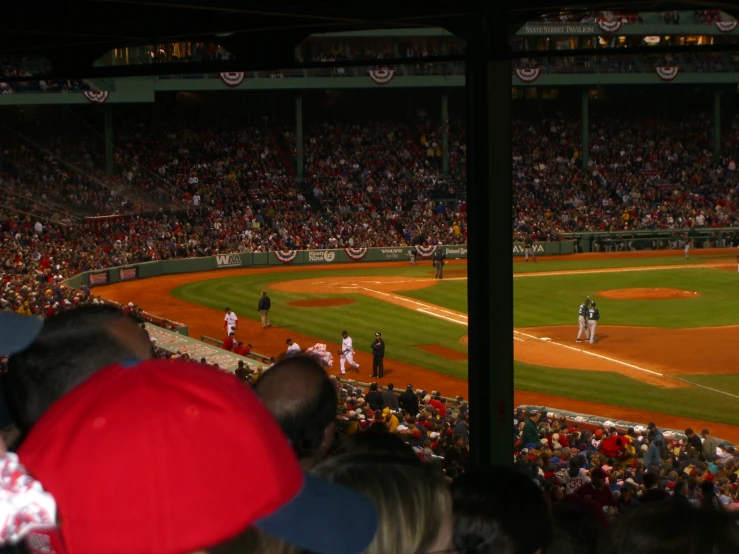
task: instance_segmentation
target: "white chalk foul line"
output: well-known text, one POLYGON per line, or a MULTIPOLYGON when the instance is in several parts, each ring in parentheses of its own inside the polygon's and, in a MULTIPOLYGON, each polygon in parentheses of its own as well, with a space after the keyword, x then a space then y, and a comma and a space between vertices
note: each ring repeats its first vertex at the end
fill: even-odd
POLYGON ((434 310, 435 312, 439 312, 449 314, 457 318, 464 319, 468 319, 468 316, 463 314, 443 309, 427 303, 416 301, 407 297, 384 292, 360 286, 357 288, 359 288, 372 293, 393 298, 400 301, 420 306, 428 310, 434 310))
MULTIPOLYGON (((548 344, 553 344, 570 350, 582 353, 619 364, 630 368, 639 371, 668 379, 672 379, 699 388, 728 396, 735 399, 739 399, 739 395, 734 394, 697 383, 692 382, 683 378, 665 374, 643 368, 630 363, 593 352, 579 348, 574 347, 550 340, 548 344)), ((543 340, 539 337, 516 330, 513 332, 535 340, 543 340)))
POLYGON ((514 336, 513 339, 517 341, 524 342, 525 342, 524 339, 519 338, 514 336))
POLYGON ((417 308, 417 311, 430 315, 434 317, 446 320, 464 326, 468 326, 468 322, 455 319, 439 314, 421 308, 417 308))

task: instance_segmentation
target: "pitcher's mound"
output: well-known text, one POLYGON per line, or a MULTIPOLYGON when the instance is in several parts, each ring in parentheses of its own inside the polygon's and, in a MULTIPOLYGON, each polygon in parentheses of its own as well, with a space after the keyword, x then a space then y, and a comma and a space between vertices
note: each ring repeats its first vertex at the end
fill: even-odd
POLYGON ((314 298, 316 299, 297 300, 288 302, 287 305, 293 307, 327 307, 344 305, 353 303, 354 299, 342 298, 314 298))
POLYGON ((698 292, 669 288, 632 288, 628 289, 618 289, 598 292, 596 296, 613 299, 626 300, 654 300, 675 299, 696 298, 700 296, 698 292))

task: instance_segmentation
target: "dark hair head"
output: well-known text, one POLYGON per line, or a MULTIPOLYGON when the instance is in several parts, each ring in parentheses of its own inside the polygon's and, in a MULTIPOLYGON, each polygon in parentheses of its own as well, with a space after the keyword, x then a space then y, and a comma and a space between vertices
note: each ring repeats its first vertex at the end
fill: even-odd
POLYGON ((681 480, 675 482, 674 491, 674 495, 678 495, 687 493, 686 492, 688 487, 686 482, 681 480))
POLYGON ((380 455, 393 456, 405 460, 409 463, 422 463, 411 447, 407 444, 396 434, 390 433, 384 427, 382 431, 375 428, 371 428, 363 432, 344 437, 337 443, 331 454, 334 455, 353 454, 360 455, 380 455))
POLYGON ((322 444, 326 430, 335 420, 338 408, 338 390, 315 357, 300 355, 281 360, 259 378, 253 387, 277 421, 290 441, 298 459, 310 458, 322 444))
POLYGON ((459 476, 452 484, 455 544, 459 553, 532 554, 548 547, 552 539, 552 522, 548 506, 542 492, 529 476, 519 471, 503 466, 480 469, 474 469, 459 476), (531 522, 536 522, 536 532, 531 532, 531 522), (522 513, 528 514, 525 518, 520 517, 522 513))
POLYGON ((646 488, 652 487, 658 484, 659 478, 657 474, 653 472, 649 471, 643 475, 643 483, 646 488))
POLYGON ((655 502, 630 510, 616 520, 610 531, 610 536, 605 545, 604 554, 662 554, 668 552, 680 552, 684 554, 729 554, 739 551, 739 528, 736 517, 728 513, 696 509, 687 504, 675 502, 655 502))
POLYGON ((144 331, 118 307, 101 303, 81 306, 61 313, 46 320, 41 331, 29 348, 10 358, 8 366, 8 398, 16 423, 25 434, 52 404, 99 369, 118 362, 128 357, 145 358, 145 352, 148 347, 149 356, 153 358, 153 349, 144 331), (131 321, 129 329, 123 321, 131 321))

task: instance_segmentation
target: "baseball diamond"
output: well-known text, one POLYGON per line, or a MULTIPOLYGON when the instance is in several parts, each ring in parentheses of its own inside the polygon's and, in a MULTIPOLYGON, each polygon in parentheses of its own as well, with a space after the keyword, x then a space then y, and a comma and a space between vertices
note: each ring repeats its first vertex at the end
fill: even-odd
MULTIPOLYGON (((679 252, 621 253, 539 257, 537 265, 514 263, 515 309, 514 328, 516 401, 547 405, 565 402, 613 419, 625 413, 640 420, 658 419, 675 428, 704 423, 728 439, 739 440, 739 418, 731 408, 739 397, 739 371, 732 345, 739 334, 739 300, 734 293, 736 275, 732 251, 707 249, 686 262, 679 252), (586 297, 596 300, 601 314, 597 343, 576 343, 577 322, 572 323, 572 310, 586 297), (698 294, 666 294, 665 289, 698 294)), ((334 352, 340 348, 341 331, 348 328, 354 341, 355 362, 371 368, 370 340, 380 328, 387 343, 384 381, 401 380, 421 382, 448 395, 466 394, 467 357, 467 291, 464 260, 449 260, 450 277, 439 281, 429 274, 431 261, 425 260, 413 266, 405 262, 338 264, 327 267, 294 266, 172 275, 99 287, 95 291, 112 300, 157 306, 159 315, 185 321, 192 336, 222 335, 222 305, 227 297, 234 311, 240 314, 239 331, 261 355, 280 355, 287 335, 303 346, 323 341, 334 352), (265 330, 247 307, 263 288, 273 300, 273 327, 265 330), (294 308, 292 304, 314 306, 309 310, 294 308)))

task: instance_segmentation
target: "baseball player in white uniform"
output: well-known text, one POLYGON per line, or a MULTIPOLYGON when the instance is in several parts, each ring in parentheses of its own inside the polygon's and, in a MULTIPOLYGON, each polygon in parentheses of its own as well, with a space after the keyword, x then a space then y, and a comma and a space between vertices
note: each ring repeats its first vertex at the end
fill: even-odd
POLYGON ((590 299, 586 298, 585 302, 579 306, 578 314, 579 330, 576 340, 576 342, 582 342, 581 337, 584 332, 585 335, 585 341, 589 340, 588 324, 587 323, 588 315, 588 311, 590 304, 590 299))
POLYGON ((345 374, 345 364, 347 363, 355 368, 358 373, 360 365, 354 362, 353 342, 345 329, 342 333, 343 338, 340 352, 340 371, 342 375, 345 374))
POLYGON ((227 331, 227 336, 231 333, 236 331, 238 326, 238 316, 227 307, 225 310, 224 325, 227 331))
POLYGON ((301 349, 299 345, 292 340, 291 338, 287 338, 286 341, 287 346, 286 353, 287 356, 293 356, 297 355, 301 353, 301 349))

